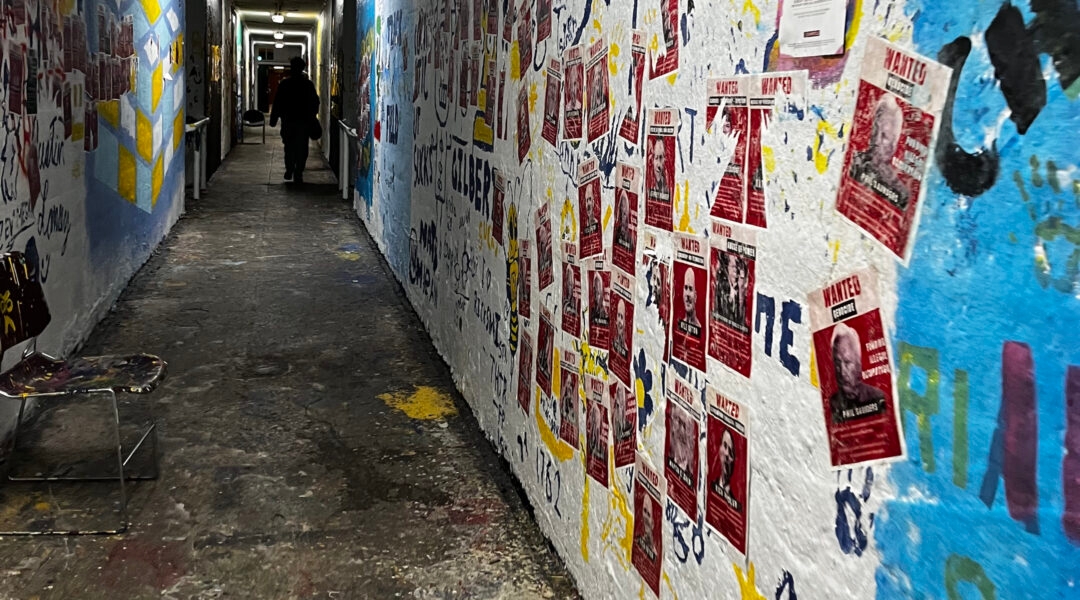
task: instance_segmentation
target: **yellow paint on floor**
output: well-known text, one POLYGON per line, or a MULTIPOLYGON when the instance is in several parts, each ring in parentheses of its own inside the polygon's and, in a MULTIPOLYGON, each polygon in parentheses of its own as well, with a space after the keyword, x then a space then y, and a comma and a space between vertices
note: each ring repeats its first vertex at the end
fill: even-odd
POLYGON ((417 386, 413 393, 399 392, 389 393, 378 396, 387 406, 399 410, 412 419, 425 420, 441 420, 457 414, 457 410, 450 396, 441 390, 428 386, 417 386))
POLYGON ((51 507, 49 503, 44 501, 40 501, 34 504, 34 509, 40 512, 45 512, 49 511, 51 507))

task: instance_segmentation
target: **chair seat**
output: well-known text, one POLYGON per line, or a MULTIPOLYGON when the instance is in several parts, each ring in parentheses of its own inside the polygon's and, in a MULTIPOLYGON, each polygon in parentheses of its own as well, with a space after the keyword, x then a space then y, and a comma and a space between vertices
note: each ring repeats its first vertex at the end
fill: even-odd
POLYGON ((145 354, 120 356, 82 357, 66 360, 59 360, 40 353, 35 353, 24 359, 7 371, 0 373, 0 393, 10 396, 21 397, 108 391, 132 393, 147 393, 153 391, 165 376, 167 366, 164 360, 156 356, 145 354))

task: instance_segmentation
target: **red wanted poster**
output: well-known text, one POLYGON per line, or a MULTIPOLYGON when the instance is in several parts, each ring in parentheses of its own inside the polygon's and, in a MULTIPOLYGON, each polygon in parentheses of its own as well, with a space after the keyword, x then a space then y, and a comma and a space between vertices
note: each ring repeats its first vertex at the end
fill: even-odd
POLYGON ((473 0, 472 15, 472 36, 473 41, 477 41, 481 39, 482 33, 483 9, 481 0, 473 0))
POLYGON ((493 36, 497 35, 498 27, 499 5, 500 3, 489 1, 485 2, 485 10, 487 15, 486 32, 489 36, 493 36))
POLYGON ((675 142, 678 124, 678 110, 670 109, 656 109, 647 111, 646 164, 646 183, 645 224, 667 231, 671 231, 673 222, 673 204, 675 181, 674 169, 675 163, 675 142))
POLYGON ((615 380, 609 386, 609 394, 612 404, 611 418, 614 453, 614 467, 618 468, 633 464, 636 450, 637 416, 637 405, 636 398, 632 389, 615 380))
POLYGON ((619 136, 628 142, 635 145, 639 143, 639 138, 641 119, 642 89, 644 76, 645 58, 645 31, 634 29, 632 33, 631 100, 632 105, 624 116, 619 131, 619 136))
MULTIPOLYGON (((504 17, 502 35, 503 41, 509 44, 512 42, 512 34, 515 16, 516 15, 515 0, 509 0, 504 17)), ((449 19, 449 10, 444 14, 448 15, 444 18, 449 19)), ((522 0, 523 3, 529 0, 522 0)))
POLYGON ((519 350, 518 382, 517 397, 519 405, 525 413, 529 412, 532 391, 533 375, 532 371, 533 359, 533 355, 532 338, 528 331, 522 328, 521 342, 519 350))
POLYGON ((609 409, 605 391, 606 386, 602 379, 592 376, 585 377, 587 402, 586 413, 586 473, 605 488, 609 487, 608 475, 609 471, 609 430, 608 421, 609 409))
POLYGON ((563 245, 563 253, 564 257, 562 279, 563 290, 562 295, 562 330, 571 336, 576 338, 581 336, 581 300, 582 292, 580 267, 577 263, 577 245, 566 241, 563 245))
POLYGON ((870 38, 864 57, 849 145, 844 160, 836 206, 841 214, 883 244, 906 264, 909 259, 924 193, 922 182, 929 166, 929 153, 934 144, 951 77, 950 68, 876 38, 870 38))
POLYGON ((560 377, 559 410, 560 416, 559 437, 575 449, 579 447, 579 424, 580 380, 578 356, 576 352, 571 349, 564 349, 561 354, 560 363, 560 377))
POLYGON ((651 66, 650 79, 654 79, 674 72, 678 69, 679 55, 679 27, 678 0, 660 0, 660 18, 663 30, 663 40, 664 48, 662 53, 651 66))
POLYGON ((547 201, 536 212, 537 265, 539 288, 541 292, 553 283, 553 261, 552 228, 547 201))
POLYGON ((711 224, 709 270, 711 278, 708 338, 708 355, 745 377, 750 377, 752 349, 752 319, 754 314, 756 247, 754 231, 714 220, 711 224))
POLYGON ((468 49, 463 46, 459 53, 460 61, 458 100, 458 106, 463 109, 468 106, 470 98, 471 70, 472 64, 468 49))
POLYGON ((482 81, 483 69, 482 46, 480 43, 472 43, 471 79, 470 92, 470 106, 479 107, 478 99, 481 81, 482 81))
POLYGON ((537 0, 537 34, 536 43, 538 44, 550 37, 552 30, 552 4, 551 0, 537 0))
POLYGON ((531 243, 527 240, 521 240, 519 243, 520 248, 519 257, 520 271, 518 294, 518 314, 523 318, 531 318, 531 258, 530 249, 531 243))
POLYGON ((583 125, 583 113, 584 91, 583 87, 584 75, 584 43, 566 49, 564 62, 565 68, 565 113, 563 138, 568 141, 576 141, 582 139, 583 125))
POLYGON ((747 173, 747 150, 749 134, 749 120, 748 97, 750 77, 746 76, 709 79, 707 83, 708 101, 706 121, 709 128, 716 126, 722 127, 723 134, 736 137, 734 151, 721 177, 710 213, 712 216, 739 223, 744 219, 747 173), (714 120, 720 111, 720 121, 714 120))
POLYGON ((485 94, 484 111, 485 120, 489 125, 493 127, 496 119, 496 98, 497 78, 496 74, 497 70, 496 62, 494 58, 490 58, 486 64, 486 81, 484 90, 485 94))
POLYGON ((659 597, 659 592, 662 567, 663 547, 662 542, 663 500, 666 493, 666 483, 644 455, 637 453, 635 459, 633 499, 634 503, 633 542, 631 553, 631 562, 649 588, 659 597))
POLYGON ((546 84, 542 138, 553 145, 557 144, 558 138, 562 91, 562 84, 561 61, 553 57, 549 62, 546 84))
POLYGON ((506 179, 504 174, 500 169, 495 169, 495 177, 492 213, 492 236, 499 245, 503 245, 504 207, 506 187, 506 179))
POLYGON ((528 71, 532 63, 532 48, 533 44, 532 35, 532 13, 531 2, 525 0, 520 7, 520 13, 518 17, 519 64, 519 72, 524 76, 528 71))
POLYGON ((522 163, 529 152, 531 147, 530 128, 530 119, 528 101, 528 86, 522 84, 518 99, 517 124, 517 130, 518 152, 519 164, 522 163))
POLYGON ((499 114, 498 119, 498 138, 505 140, 509 132, 505 125, 507 120, 506 116, 509 111, 505 109, 504 100, 504 93, 506 85, 506 73, 505 68, 501 68, 499 74, 498 89, 497 106, 499 114))
POLYGON ((699 471, 699 454, 700 412, 696 406, 699 393, 687 382, 678 376, 672 375, 667 393, 665 456, 665 476, 668 486, 669 496, 675 504, 680 507, 691 521, 696 521, 698 516, 697 487, 699 471))
POLYGON ((676 256, 673 268, 673 357, 702 372, 706 370, 705 350, 707 335, 705 320, 706 292, 708 279, 705 256, 707 251, 705 243, 702 239, 686 235, 678 235, 674 237, 676 256))
POLYGON ((594 348, 604 350, 610 350, 610 317, 609 294, 611 275, 603 258, 599 258, 592 261, 592 268, 587 271, 587 275, 589 282, 589 344, 594 348))
POLYGON ((634 322, 634 278, 617 268, 612 270, 612 283, 610 293, 609 305, 614 311, 614 321, 611 326, 611 348, 609 356, 609 366, 610 372, 627 386, 631 386, 631 364, 633 353, 632 343, 634 322))
POLYGON ((872 271, 864 270, 855 273, 810 294, 808 299, 814 348, 832 466, 836 468, 900 458, 904 455, 899 413, 896 405, 889 349, 879 307, 876 276, 872 271))
POLYGON ((651 231, 646 231, 643 255, 643 265, 646 270, 646 279, 648 286, 648 293, 646 303, 646 308, 655 306, 655 310, 663 332, 663 362, 668 362, 670 358, 671 335, 671 265, 666 261, 661 259, 657 253, 657 235, 651 231))
POLYGON ((546 395, 550 396, 552 392, 552 375, 554 332, 550 311, 544 306, 541 311, 538 339, 536 365, 536 380, 541 389, 546 395))
POLYGON ((748 499, 749 495, 748 414, 746 407, 709 387, 707 391, 706 478, 705 520, 707 525, 725 538, 745 557, 747 546, 748 499))
POLYGON ((638 203, 643 181, 641 169, 619 161, 616 167, 615 216, 612 251, 612 263, 632 276, 635 274, 638 213, 638 203))
POLYGON ((581 162, 578 169, 578 187, 580 238, 580 256, 584 258, 602 254, 603 250, 603 231, 601 223, 601 191, 599 165, 597 158, 590 158, 581 162))
POLYGON ((608 48, 605 37, 601 37, 588 47, 586 68, 587 72, 588 94, 587 110, 588 120, 588 139, 590 143, 607 133, 610 129, 609 80, 607 59, 608 55, 608 48))
POLYGON ((749 142, 747 148, 746 162, 748 170, 745 222, 749 225, 762 228, 767 227, 762 150, 762 136, 770 121, 779 101, 783 101, 786 105, 779 108, 786 110, 797 110, 801 108, 807 85, 807 71, 795 71, 793 72, 779 72, 756 75, 751 78, 749 102, 750 109, 749 130, 749 142))

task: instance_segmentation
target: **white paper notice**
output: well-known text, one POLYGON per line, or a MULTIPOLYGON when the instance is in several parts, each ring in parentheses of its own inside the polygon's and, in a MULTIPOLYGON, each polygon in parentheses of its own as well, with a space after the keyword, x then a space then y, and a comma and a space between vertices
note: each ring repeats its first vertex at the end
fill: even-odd
POLYGON ((781 5, 780 30, 779 34, 780 54, 795 57, 824 56, 842 54, 844 50, 844 40, 846 28, 846 0, 784 0, 781 5))

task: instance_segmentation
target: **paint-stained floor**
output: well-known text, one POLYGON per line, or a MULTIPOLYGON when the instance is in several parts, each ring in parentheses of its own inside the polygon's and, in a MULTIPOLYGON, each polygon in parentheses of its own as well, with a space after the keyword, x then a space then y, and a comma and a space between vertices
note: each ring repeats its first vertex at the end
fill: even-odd
MULTIPOLYGON (((511 480, 453 388, 451 378, 357 220, 313 146, 304 187, 282 183, 281 146, 271 137, 266 144, 235 147, 201 201, 188 200, 188 211, 87 342, 82 354, 151 352, 169 361, 169 377, 159 390, 120 408, 126 422, 149 402, 159 423, 160 478, 130 487, 131 530, 120 537, 0 538, 0 598, 575 598, 573 582, 540 533, 511 480)), ((10 518, 58 513, 68 520, 101 515, 78 510, 114 488, 97 484, 22 484, 0 488, 0 516, 10 518)), ((43 412, 24 439, 29 452, 46 454, 84 450, 108 457, 108 447, 87 441, 95 429, 79 422, 102 412, 89 405, 43 412)))

